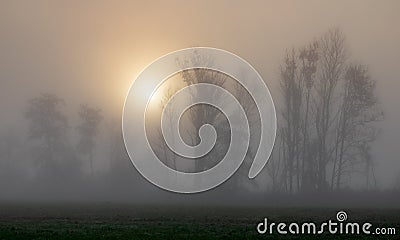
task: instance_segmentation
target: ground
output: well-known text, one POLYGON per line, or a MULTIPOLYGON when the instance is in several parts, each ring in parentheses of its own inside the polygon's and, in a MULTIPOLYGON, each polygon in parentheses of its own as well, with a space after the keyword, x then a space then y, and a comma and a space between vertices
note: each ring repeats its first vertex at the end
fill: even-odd
POLYGON ((379 227, 396 227, 396 235, 377 236, 357 235, 324 235, 322 239, 400 239, 400 210, 386 209, 340 209, 318 208, 288 208, 214 207, 172 206, 153 206, 122 204, 110 204, 106 203, 98 204, 42 204, 4 204, 0 206, 0 240, 37 239, 160 239, 294 239, 321 239, 321 236, 304 235, 300 236, 290 235, 261 235, 256 232, 256 225, 266 217, 276 222, 296 222, 336 220, 336 213, 340 210, 345 210, 348 215, 348 221, 356 222, 370 222, 379 227))

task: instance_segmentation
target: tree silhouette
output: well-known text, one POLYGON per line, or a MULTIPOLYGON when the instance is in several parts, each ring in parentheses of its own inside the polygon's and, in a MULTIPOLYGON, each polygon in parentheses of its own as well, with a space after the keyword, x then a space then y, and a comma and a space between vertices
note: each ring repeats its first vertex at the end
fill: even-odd
POLYGON ((54 179, 71 176, 71 174, 76 172, 79 167, 75 154, 69 143, 67 136, 68 123, 67 118, 61 110, 65 105, 65 101, 54 94, 50 94, 46 93, 30 100, 28 108, 25 114, 26 119, 29 120, 29 138, 33 144, 33 155, 42 176, 47 177, 54 177, 54 179))
POLYGON ((90 164, 90 171, 93 175, 93 169, 94 149, 96 144, 95 139, 98 133, 99 124, 100 124, 103 118, 101 114, 101 109, 92 108, 87 105, 82 105, 79 110, 79 115, 81 122, 77 129, 80 137, 78 141, 78 145, 77 147, 79 152, 84 155, 88 156, 90 164))
MULTIPOLYGON (((219 137, 223 138, 224 133, 227 129, 221 124, 215 124, 223 119, 223 114, 216 109, 204 104, 199 104, 189 109, 189 114, 191 122, 186 129, 191 137, 192 145, 197 145, 200 141, 198 134, 200 127, 208 123, 214 123, 213 125, 216 129, 217 133, 219 133, 219 137)), ((223 86, 229 77, 219 72, 203 69, 191 69, 180 72, 180 74, 184 82, 187 86, 200 83, 208 83, 219 86, 223 86)), ((200 65, 210 67, 214 65, 212 56, 204 56, 195 51, 194 54, 187 59, 179 59, 177 60, 182 69, 186 69, 188 65, 200 65)), ((211 154, 204 156, 205 159, 193 161, 195 164, 194 169, 196 172, 203 171, 222 158, 221 156, 211 156, 211 154)), ((216 99, 220 98, 215 92, 210 94, 210 96, 216 99)), ((199 93, 194 91, 190 93, 194 96, 199 93)), ((228 144, 230 144, 225 141, 221 141, 228 144)), ((222 144, 218 145, 224 148, 222 144)))
MULTIPOLYGON (((286 191, 291 192, 305 190, 315 190, 340 189, 346 180, 344 178, 360 170, 361 166, 365 166, 366 182, 370 185, 370 177, 374 175, 372 159, 370 153, 370 145, 376 139, 378 131, 373 123, 382 119, 383 114, 378 105, 375 94, 375 83, 368 75, 368 70, 365 66, 353 64, 349 62, 343 34, 338 28, 329 31, 322 38, 299 50, 293 49, 288 53, 282 66, 280 79, 283 103, 280 111, 282 119, 278 133, 279 151, 273 155, 280 158, 284 166, 281 172, 282 185, 286 191)), ((276 172, 274 176, 276 182, 276 172)))

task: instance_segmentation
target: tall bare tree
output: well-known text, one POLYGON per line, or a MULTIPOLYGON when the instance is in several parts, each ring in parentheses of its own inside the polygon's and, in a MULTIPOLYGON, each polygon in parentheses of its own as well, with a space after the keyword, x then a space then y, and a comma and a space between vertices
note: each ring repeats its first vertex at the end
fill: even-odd
POLYGON ((318 190, 337 189, 341 188, 345 175, 350 176, 365 165, 366 183, 370 185, 370 177, 373 177, 373 164, 370 152, 370 145, 376 138, 378 131, 374 124, 383 117, 375 96, 375 82, 369 78, 367 67, 360 65, 356 65, 349 63, 343 35, 339 29, 334 29, 327 32, 322 38, 299 50, 294 49, 287 54, 284 63, 281 68, 280 80, 282 92, 281 120, 279 134, 281 146, 278 156, 283 162, 282 176, 284 189, 290 192, 304 190, 318 190))
POLYGON ((300 68, 300 73, 301 83, 303 86, 302 90, 305 92, 301 93, 306 96, 303 99, 303 107, 302 105, 303 112, 302 139, 302 150, 301 157, 302 161, 301 166, 301 173, 297 173, 301 178, 301 184, 303 190, 312 189, 315 183, 315 179, 313 177, 315 174, 315 163, 313 158, 311 154, 310 155, 311 145, 310 140, 311 134, 309 130, 310 125, 312 125, 312 119, 310 110, 311 106, 311 96, 314 85, 316 75, 317 71, 317 66, 319 57, 318 50, 318 42, 316 41, 301 50, 299 54, 300 68))
MULTIPOLYGON (((332 178, 336 180, 335 187, 340 188, 343 175, 347 164, 353 160, 359 158, 366 164, 368 174, 367 178, 369 177, 372 165, 369 152, 369 144, 376 139, 376 129, 369 124, 382 118, 382 112, 376 106, 377 102, 374 94, 375 82, 368 75, 368 71, 366 67, 361 65, 350 65, 347 69, 344 77, 343 88, 343 94, 341 106, 339 112, 339 117, 336 131, 337 139, 332 178)), ((369 179, 367 183, 369 186, 369 179)))
MULTIPOLYGON (((190 118, 192 127, 188 127, 187 130, 192 138, 192 145, 197 145, 201 141, 198 135, 198 131, 205 123, 217 123, 223 115, 223 114, 207 105, 199 104, 189 109, 190 118)), ((181 76, 185 84, 189 86, 190 85, 201 83, 208 83, 220 86, 224 85, 228 78, 227 76, 221 73, 207 69, 189 69, 181 72, 181 76)), ((211 56, 205 56, 195 51, 193 55, 187 59, 181 59, 177 61, 183 70, 189 65, 199 65, 213 67, 213 60, 211 56)), ((215 159, 211 159, 205 156, 206 159, 199 160, 195 160, 195 171, 202 171, 211 166, 208 165, 215 163, 215 159)), ((224 132, 222 125, 218 126, 214 125, 218 133, 224 132)), ((213 93, 209 93, 211 97, 218 98, 217 92, 213 93)), ((198 93, 194 91, 190 94, 196 95, 198 93)), ((219 134, 220 137, 222 134, 219 134)))
POLYGON ((282 113, 283 122, 282 127, 282 137, 284 146, 285 162, 285 170, 284 174, 287 174, 287 183, 285 184, 288 188, 288 192, 293 192, 294 188, 293 184, 296 184, 297 189, 299 189, 300 181, 300 177, 299 172, 300 168, 299 157, 300 159, 301 136, 300 126, 302 121, 301 116, 302 96, 303 87, 298 75, 297 57, 295 50, 294 49, 286 55, 284 66, 281 69, 281 87, 283 95, 283 103, 284 107, 282 113))
POLYGON ((321 72, 316 84, 316 90, 318 95, 316 99, 316 119, 315 119, 318 144, 318 181, 317 185, 319 189, 326 189, 328 186, 326 177, 327 165, 330 160, 332 160, 332 147, 335 147, 330 136, 330 132, 335 120, 335 110, 334 106, 335 102, 335 95, 338 83, 343 76, 347 57, 344 41, 345 40, 342 32, 338 29, 333 29, 323 36, 320 42, 320 64, 321 72))

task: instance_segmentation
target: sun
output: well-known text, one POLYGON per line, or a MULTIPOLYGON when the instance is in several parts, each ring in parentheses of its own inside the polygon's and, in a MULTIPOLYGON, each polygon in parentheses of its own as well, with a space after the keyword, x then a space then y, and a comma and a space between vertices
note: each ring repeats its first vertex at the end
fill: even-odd
POLYGON ((159 87, 154 91, 153 91, 151 95, 148 103, 148 107, 154 109, 158 109, 163 107, 163 103, 165 100, 165 89, 164 91, 163 87, 159 87))
MULTIPOLYGON (((180 89, 184 86, 179 76, 180 75, 176 75, 171 77, 155 88, 157 89, 143 89, 143 92, 149 91, 148 100, 148 107, 154 109, 162 110, 168 102, 173 95, 180 89)), ((148 88, 151 88, 151 86, 148 86, 148 88)))
POLYGON ((163 94, 164 94, 162 90, 161 91, 159 87, 158 89, 155 90, 152 94, 150 98, 150 101, 154 102, 158 102, 162 100, 163 96, 163 94))

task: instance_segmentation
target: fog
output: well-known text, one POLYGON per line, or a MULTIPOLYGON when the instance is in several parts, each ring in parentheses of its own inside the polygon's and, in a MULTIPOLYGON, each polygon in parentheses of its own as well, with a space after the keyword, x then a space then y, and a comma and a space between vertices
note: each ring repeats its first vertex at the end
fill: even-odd
MULTIPOLYGON (((281 93, 279 87, 280 68, 288 49, 301 47, 320 37, 330 29, 338 28, 343 32, 351 60, 358 63, 367 65, 371 78, 376 80, 376 93, 385 114, 384 119, 378 123, 381 133, 372 146, 372 151, 378 190, 392 189, 399 185, 400 165, 398 154, 400 127, 399 89, 400 29, 396 26, 400 21, 400 2, 394 1, 258 1, 251 2, 226 0, 193 2, 181 1, 124 1, 112 3, 104 1, 70 2, 38 1, 1 1, 0 9, 0 138, 18 142, 16 149, 4 144, 5 148, 12 150, 13 161, 7 161, 8 167, 27 170, 1 172, 0 199, 16 199, 20 200, 39 199, 43 200, 98 199, 103 201, 126 200, 156 201, 159 196, 167 198, 190 198, 167 193, 148 183, 139 175, 127 158, 123 155, 121 163, 110 162, 114 144, 120 141, 120 123, 124 101, 129 88, 135 78, 144 67, 157 58, 172 51, 193 46, 206 46, 224 49, 241 56, 254 66, 268 84, 274 101, 279 99, 281 93), (93 175, 86 160, 76 168, 82 169, 85 184, 94 188, 89 194, 78 180, 69 182, 63 191, 53 190, 59 188, 57 181, 47 177, 33 182, 36 173, 30 152, 29 123, 25 115, 31 99, 38 97, 42 93, 51 93, 65 100, 63 111, 68 118, 70 144, 76 145, 78 140, 76 128, 79 123, 78 109, 83 103, 100 109, 103 116, 96 139, 93 175)), ((256 192, 257 200, 248 200, 260 203, 268 197, 268 178, 265 173, 257 179, 256 187, 242 187, 248 191, 256 192)), ((216 201, 229 190, 229 185, 219 191, 203 194, 204 199, 210 196, 216 201)), ((349 188, 362 190, 356 176, 349 188)), ((0 157, 0 161, 5 162, 7 157, 0 157)))

